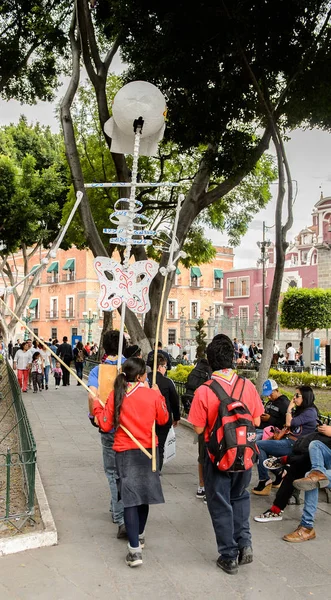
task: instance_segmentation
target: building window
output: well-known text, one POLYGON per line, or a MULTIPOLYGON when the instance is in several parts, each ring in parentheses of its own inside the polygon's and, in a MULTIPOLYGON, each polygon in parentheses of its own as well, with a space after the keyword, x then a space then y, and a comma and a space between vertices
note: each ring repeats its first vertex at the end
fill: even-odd
POLYGON ((54 319, 58 318, 58 298, 56 297, 50 299, 50 311, 49 318, 54 319))
POLYGON ((193 319, 198 319, 200 316, 200 306, 198 301, 190 301, 190 318, 193 319))
POLYGON ((39 317, 39 299, 32 299, 28 308, 29 308, 29 312, 31 317, 34 319, 38 319, 39 317))
POLYGON ((168 299, 167 312, 167 318, 170 319, 176 319, 178 318, 177 301, 177 300, 168 299))
POLYGON ((219 289, 223 289, 223 270, 219 269, 214 269, 214 288, 219 289))
POLYGON ((200 279, 202 275, 199 267, 191 267, 190 272, 190 283, 191 287, 200 287, 200 279))
POLYGON ((72 334, 72 337, 74 337, 78 335, 78 329, 75 327, 74 326, 71 330, 72 334))
POLYGON ((177 333, 176 329, 168 329, 168 345, 171 345, 176 344, 176 339, 177 333))
POLYGON ((249 296, 249 277, 241 277, 243 278, 239 278, 239 291, 238 295, 241 296, 249 296))
POLYGON ((215 303, 214 306, 215 314, 215 318, 221 317, 223 315, 222 306, 223 305, 219 304, 215 303))
POLYGON ((66 307, 65 311, 63 311, 62 317, 67 319, 74 318, 74 297, 72 296, 66 296, 66 307))
POLYGON ((58 274, 58 263, 59 262, 55 261, 51 263, 47 270, 47 283, 58 283, 59 279, 58 274))
POLYGON ((228 279, 227 284, 227 296, 230 297, 235 297, 236 295, 236 287, 237 279, 235 278, 233 279, 228 279))
POLYGON ((55 339, 57 339, 57 328, 51 328, 51 336, 52 340, 55 339))
POLYGON ((71 258, 73 259, 68 259, 64 265, 62 270, 65 271, 65 272, 62 277, 63 282, 64 281, 74 281, 75 279, 75 259, 71 258))
POLYGON ((37 336, 39 336, 38 329, 39 328, 33 328, 33 333, 37 336))
POLYGON ((249 316, 249 307, 247 306, 240 306, 239 309, 239 317, 240 323, 248 322, 249 316))

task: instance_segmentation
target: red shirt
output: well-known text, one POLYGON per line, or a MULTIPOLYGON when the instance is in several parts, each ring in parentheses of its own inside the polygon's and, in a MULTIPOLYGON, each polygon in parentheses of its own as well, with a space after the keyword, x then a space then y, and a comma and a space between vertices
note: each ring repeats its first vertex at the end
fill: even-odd
MULTIPOLYGON (((130 431, 135 438, 146 448, 152 448, 152 426, 155 420, 160 425, 165 425, 169 419, 169 415, 164 398, 159 391, 147 388, 141 383, 137 383, 124 397, 121 407, 119 422, 130 431)), ((113 428, 114 406, 114 392, 112 391, 109 396, 105 408, 102 407, 98 401, 94 401, 93 408, 93 413, 98 419, 99 426, 102 431, 107 432, 113 428)), ((129 437, 121 427, 118 427, 115 433, 113 449, 118 452, 120 452, 132 449, 137 449, 137 445, 129 437)))
MULTIPOLYGON (((201 385, 195 392, 188 417, 188 421, 197 427, 205 427, 204 438, 208 443, 210 434, 217 417, 219 405, 219 400, 211 389, 205 385, 201 385)), ((251 381, 246 379, 243 393, 241 398, 242 402, 246 405, 254 419, 261 416, 264 412, 264 408, 259 395, 255 387, 251 381)), ((231 395, 238 377, 236 373, 231 369, 219 371, 212 373, 212 378, 219 382, 227 393, 231 395)), ((239 381, 233 397, 238 400, 243 384, 239 381)))

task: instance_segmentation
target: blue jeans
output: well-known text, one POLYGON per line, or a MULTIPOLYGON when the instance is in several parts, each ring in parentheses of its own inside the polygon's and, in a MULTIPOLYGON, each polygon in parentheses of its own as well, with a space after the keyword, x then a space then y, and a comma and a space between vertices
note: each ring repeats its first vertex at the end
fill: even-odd
POLYGON ((265 430, 258 428, 256 430, 256 441, 258 441, 262 440, 263 432, 265 430))
POLYGON ((75 362, 75 367, 77 375, 80 379, 83 379, 83 372, 84 362, 75 362))
POLYGON ((117 483, 118 477, 115 458, 116 453, 113 449, 114 437, 114 432, 110 432, 108 433, 101 433, 101 440, 103 455, 104 470, 109 484, 111 496, 111 502, 110 509, 112 513, 113 522, 121 526, 124 522, 124 511, 123 502, 118 499, 118 490, 117 483))
POLYGON ((50 365, 46 365, 44 368, 44 377, 45 385, 49 386, 48 385, 49 381, 49 377, 50 365))
POLYGON ((205 459, 204 468, 204 479, 206 496, 208 508, 212 521, 216 537, 218 551, 224 560, 236 559, 238 555, 238 550, 252 545, 249 522, 250 508, 250 495, 247 489, 251 479, 251 469, 243 472, 234 473, 218 471, 214 466, 207 455, 205 459))
POLYGON ((295 442, 294 440, 284 438, 280 440, 261 440, 257 442, 257 446, 260 452, 258 459, 258 466, 259 480, 265 480, 269 479, 268 470, 264 467, 263 462, 265 460, 270 456, 280 457, 290 455, 292 452, 293 446, 295 442))
MULTIPOLYGON (((322 472, 328 477, 330 485, 327 487, 331 487, 331 449, 321 442, 316 440, 311 442, 309 446, 309 452, 312 468, 312 470, 317 470, 322 472)), ((301 521, 301 525, 308 528, 312 528, 314 525, 314 519, 318 504, 319 488, 318 488, 305 492, 304 505, 301 521)))

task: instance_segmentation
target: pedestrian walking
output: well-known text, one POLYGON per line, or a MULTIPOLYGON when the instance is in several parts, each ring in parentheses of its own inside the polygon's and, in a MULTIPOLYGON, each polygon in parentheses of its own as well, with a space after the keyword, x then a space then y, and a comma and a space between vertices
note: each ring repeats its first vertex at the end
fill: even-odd
POLYGON ((123 364, 122 371, 116 378, 114 384, 114 390, 110 393, 106 406, 102 405, 98 399, 93 402, 93 414, 97 417, 101 429, 106 432, 115 427, 114 449, 116 453, 116 461, 119 477, 119 488, 124 507, 124 519, 129 542, 128 546, 129 550, 125 560, 128 566, 135 567, 142 564, 142 552, 145 542, 145 529, 149 511, 149 505, 164 503, 164 499, 158 469, 153 473, 151 461, 137 446, 125 431, 129 431, 146 450, 151 454, 152 442, 152 428, 155 420, 159 426, 165 426, 169 419, 169 415, 165 401, 156 384, 150 389, 146 381, 147 376, 145 361, 140 358, 130 358, 123 364))
POLYGON ((33 388, 33 393, 37 393, 38 389, 42 392, 42 387, 44 372, 44 366, 43 359, 40 352, 37 351, 33 353, 32 360, 31 369, 31 373, 33 388))
MULTIPOLYGON (((72 346, 68 342, 67 336, 63 336, 63 343, 58 346, 57 353, 57 357, 58 355, 69 368, 73 357, 72 346)), ((63 373, 63 381, 62 386, 70 386, 70 373, 68 369, 64 368, 63 373)))
MULTIPOLYGON (((250 495, 247 489, 251 479, 251 467, 241 471, 220 470, 212 460, 211 456, 207 450, 204 465, 204 480, 207 503, 215 532, 219 555, 216 565, 229 574, 237 574, 239 565, 247 564, 253 561, 252 541, 249 522, 250 508, 250 495)), ((239 377, 232 368, 233 362, 233 343, 226 335, 218 334, 207 347, 207 356, 208 362, 213 372, 211 377, 228 397, 233 397, 234 403, 243 405, 248 411, 249 417, 257 427, 260 423, 260 418, 264 411, 263 405, 255 387, 251 381, 239 377)), ((204 432, 207 449, 210 441, 212 432, 217 420, 221 401, 208 384, 204 384, 198 388, 194 395, 188 418, 198 435, 204 432)), ((247 435, 247 442, 254 442, 253 436, 249 441, 247 435)), ((241 428, 241 440, 245 437, 241 428)), ((239 429, 235 429, 235 435, 239 433, 239 429)))
POLYGON ((43 374, 42 389, 44 389, 48 390, 49 380, 49 374, 51 367, 51 355, 46 345, 39 343, 38 345, 38 349, 40 353, 41 357, 43 361, 44 370, 43 374))
POLYGON ((28 342, 23 342, 20 347, 15 354, 13 366, 14 370, 18 369, 17 370, 17 374, 18 382, 20 387, 23 392, 27 392, 28 389, 29 375, 32 359, 30 352, 28 349, 28 342))
POLYGON ((55 387, 57 390, 61 383, 61 381, 63 374, 60 363, 57 360, 54 368, 52 372, 55 379, 55 387))
MULTIPOLYGON (((78 377, 81 379, 83 378, 83 369, 85 362, 85 361, 88 356, 88 354, 81 341, 78 341, 74 349, 73 350, 73 356, 76 372, 78 377)), ((77 382, 77 386, 81 386, 80 382, 77 382)))

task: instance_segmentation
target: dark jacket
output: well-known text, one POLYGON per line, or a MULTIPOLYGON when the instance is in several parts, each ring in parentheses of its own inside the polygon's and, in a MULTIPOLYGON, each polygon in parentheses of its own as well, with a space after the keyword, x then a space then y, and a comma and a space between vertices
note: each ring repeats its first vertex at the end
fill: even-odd
POLYGON ((265 408, 265 413, 270 415, 270 419, 267 421, 261 422, 261 428, 269 426, 273 426, 281 429, 285 426, 286 418, 286 412, 289 405, 289 400, 286 395, 282 395, 275 400, 270 400, 266 403, 265 408))
POLYGON ((73 358, 72 346, 68 343, 63 343, 59 345, 59 346, 56 353, 57 355, 58 356, 64 360, 72 360, 73 358))
MULTIPOLYGON (((158 354, 162 354, 165 358, 167 361, 167 370, 171 370, 171 362, 169 354, 166 351, 162 350, 158 350, 158 354)), ((152 351, 148 353, 146 364, 153 369, 154 355, 154 351, 152 351)))
MULTIPOLYGON (((179 397, 174 384, 172 380, 164 376, 158 371, 156 374, 156 382, 159 388, 161 393, 164 397, 166 401, 168 411, 170 416, 169 421, 167 425, 173 421, 180 421, 179 397)), ((148 373, 148 380, 151 386, 152 383, 152 373, 148 373)))

